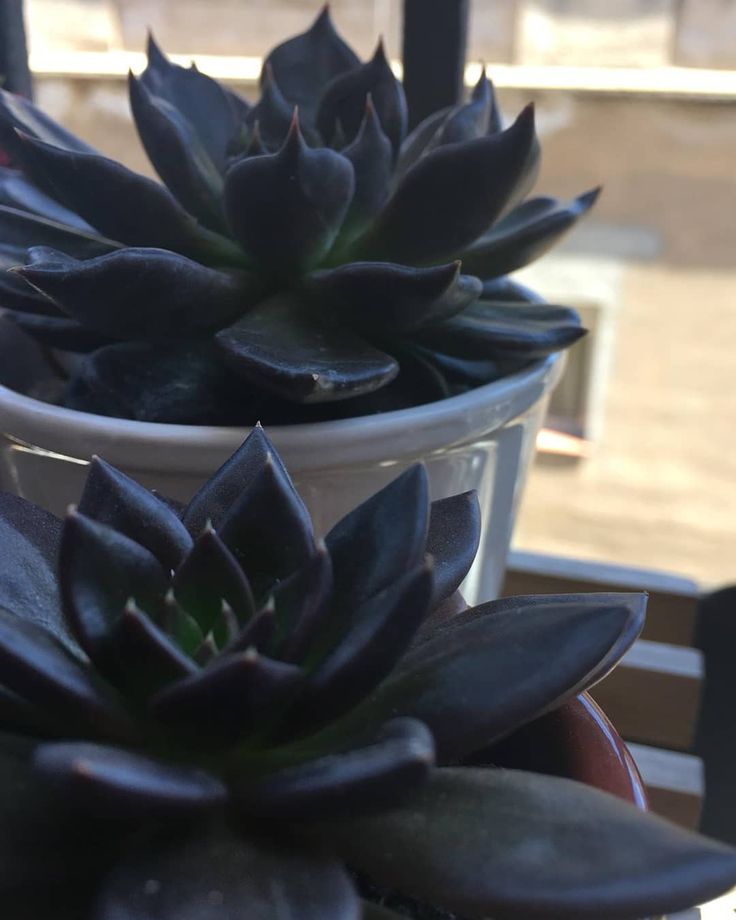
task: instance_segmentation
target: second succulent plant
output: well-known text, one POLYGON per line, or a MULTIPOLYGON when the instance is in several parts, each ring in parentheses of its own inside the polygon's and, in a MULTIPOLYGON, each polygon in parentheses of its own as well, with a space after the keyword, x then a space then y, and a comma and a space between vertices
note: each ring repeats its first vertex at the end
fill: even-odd
POLYGON ((139 77, 130 76, 130 103, 141 141, 163 184, 142 176, 91 148, 27 102, 3 92, 0 102, 0 139, 14 166, 0 170, 0 256, 16 272, 0 278, 0 303, 19 326, 50 347, 82 354, 62 400, 71 407, 153 421, 251 423, 260 417, 273 423, 384 410, 438 399, 502 376, 575 341, 583 332, 574 309, 546 304, 504 276, 545 252, 595 202, 596 190, 565 203, 549 197, 527 198, 538 169, 539 149, 531 106, 504 130, 492 86, 483 74, 467 102, 435 113, 408 134, 405 95, 380 46, 365 64, 336 33, 326 8, 308 31, 279 45, 264 60, 260 99, 252 105, 201 72, 174 65, 150 40, 147 67, 139 77))

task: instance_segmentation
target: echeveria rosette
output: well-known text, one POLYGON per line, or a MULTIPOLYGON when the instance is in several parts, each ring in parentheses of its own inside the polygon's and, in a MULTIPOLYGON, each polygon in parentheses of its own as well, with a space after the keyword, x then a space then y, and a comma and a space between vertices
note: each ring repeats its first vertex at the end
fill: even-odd
POLYGON ((611 669, 640 631, 645 597, 623 594, 526 597, 496 601, 458 613, 458 590, 478 546, 480 516, 473 493, 429 503, 424 468, 412 467, 337 524, 323 540, 316 539, 307 513, 263 431, 259 428, 181 511, 100 460, 93 461, 79 506, 62 521, 15 496, 0 495, 0 884, 6 920, 280 920, 353 920, 404 916, 405 905, 433 905, 433 916, 479 918, 629 918, 674 910, 715 895, 736 882, 735 853, 576 782, 518 770, 467 765, 476 751, 492 764, 494 744, 590 687, 611 669))
POLYGON ((133 172, 80 141, 25 100, 3 94, 0 100, 0 137, 16 169, 0 169, 0 259, 16 271, 0 279, 0 304, 20 327, 48 346, 83 353, 64 398, 68 406, 151 421, 249 423, 263 417, 274 423, 380 411, 438 399, 501 376, 573 343, 583 332, 575 310, 541 303, 522 288, 495 280, 542 254, 592 206, 596 191, 564 203, 545 196, 524 200, 535 179, 540 154, 530 106, 504 131, 492 87, 483 74, 467 102, 436 113, 408 134, 404 92, 379 45, 372 59, 363 64, 335 31, 326 7, 308 31, 276 47, 264 60, 260 99, 252 105, 198 70, 172 65, 151 39, 146 70, 130 80, 130 104, 141 141, 163 184, 133 172))

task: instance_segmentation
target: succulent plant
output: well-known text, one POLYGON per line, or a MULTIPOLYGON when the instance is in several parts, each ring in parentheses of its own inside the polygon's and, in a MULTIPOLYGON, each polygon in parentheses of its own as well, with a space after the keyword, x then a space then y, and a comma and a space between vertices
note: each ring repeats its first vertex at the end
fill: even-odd
POLYGON ((493 743, 585 690, 613 666, 641 629, 646 598, 623 594, 525 597, 492 602, 458 613, 458 590, 478 544, 478 506, 471 492, 429 504, 425 471, 415 465, 337 524, 323 540, 316 539, 307 513, 263 431, 258 429, 183 509, 162 499, 101 460, 93 460, 79 505, 63 521, 18 497, 0 494, 0 880, 3 920, 388 920, 395 917, 626 918, 683 907, 736 883, 736 856, 729 848, 681 830, 583 784, 527 771, 470 765, 467 756, 484 749, 483 761, 494 762, 493 743))
POLYGON ((146 70, 129 81, 132 113, 143 145, 163 185, 99 154, 26 101, 3 92, 0 102, 0 140, 16 167, 0 170, 0 257, 16 271, 0 279, 0 303, 23 329, 51 347, 83 353, 64 398, 69 406, 146 420, 245 423, 356 414, 428 402, 497 378, 575 342, 583 333, 575 310, 546 303, 504 276, 545 252, 595 201, 597 189, 565 202, 548 197, 525 198, 535 179, 540 155, 531 105, 504 130, 492 86, 483 73, 468 102, 436 112, 407 135, 407 102, 380 43, 372 59, 363 64, 334 29, 326 6, 308 31, 277 46, 264 60, 260 98, 253 106, 205 74, 170 63, 151 38, 146 70))

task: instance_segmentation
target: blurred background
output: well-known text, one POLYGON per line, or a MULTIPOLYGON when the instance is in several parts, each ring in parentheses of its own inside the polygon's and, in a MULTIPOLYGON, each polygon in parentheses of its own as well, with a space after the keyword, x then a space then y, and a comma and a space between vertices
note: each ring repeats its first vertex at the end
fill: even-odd
MULTIPOLYGON (((736 133, 736 0, 471 0, 468 61, 485 61, 509 118, 531 99, 536 102, 544 156, 537 192, 568 197, 601 183, 605 190, 593 214, 557 251, 518 275, 550 299, 579 307, 592 332, 573 352, 564 384, 556 394, 520 513, 514 545, 522 549, 671 571, 697 579, 705 588, 733 579, 736 568, 736 133)), ((149 25, 167 53, 196 57, 200 68, 252 95, 262 56, 274 43, 307 27, 318 10, 317 0, 26 0, 26 24, 37 99, 42 108, 106 153, 140 170, 150 171, 128 115, 125 73, 143 68, 142 50, 149 25)), ((392 59, 400 57, 401 0, 332 0, 336 26, 362 55, 369 55, 377 35, 384 34, 392 59)))

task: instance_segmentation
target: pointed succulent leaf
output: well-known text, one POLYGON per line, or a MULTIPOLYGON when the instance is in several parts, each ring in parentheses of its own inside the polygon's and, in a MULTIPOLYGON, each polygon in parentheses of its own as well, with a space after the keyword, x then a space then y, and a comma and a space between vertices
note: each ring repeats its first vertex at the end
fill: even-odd
POLYGON ((225 514, 247 485, 261 472, 267 463, 272 461, 282 466, 285 475, 285 469, 259 422, 255 425, 243 443, 202 486, 190 501, 182 516, 182 520, 192 535, 198 537, 208 526, 208 522, 217 531, 225 514))
POLYGON ((534 598, 511 599, 506 609, 486 604, 451 619, 452 625, 408 653, 395 671, 370 698, 349 716, 357 724, 379 724, 394 715, 406 715, 425 721, 435 737, 439 761, 447 762, 480 748, 581 692, 601 677, 602 662, 609 670, 636 638, 643 624, 645 601, 644 595, 595 595, 590 598, 557 599, 557 603, 537 605, 534 598))
POLYGON ((177 834, 145 844, 138 840, 133 841, 104 885, 97 907, 96 920, 210 920, 242 917, 245 904, 248 920, 273 920, 278 915, 306 920, 360 920, 360 904, 347 874, 338 860, 315 849, 298 848, 234 834, 223 827, 216 827, 203 832, 201 828, 188 835, 177 834), (150 879, 156 880, 155 891, 151 891, 150 879))
POLYGON ((257 612, 241 631, 233 636, 232 640, 225 650, 226 654, 241 652, 245 652, 251 649, 269 655, 276 632, 276 616, 273 598, 269 598, 268 602, 257 612))
POLYGON ((261 96, 246 118, 245 125, 251 130, 251 142, 248 149, 248 156, 258 155, 281 147, 289 131, 295 111, 293 103, 287 100, 283 94, 270 66, 266 64, 262 75, 261 96))
POLYGON ((186 613, 193 617, 204 635, 211 631, 225 601, 234 612, 239 622, 247 622, 255 614, 255 606, 250 586, 244 573, 236 559, 212 527, 206 527, 197 539, 193 549, 186 557, 174 575, 173 584, 175 597, 186 613))
POLYGON ((384 262, 357 262, 312 273, 306 280, 306 290, 315 303, 325 309, 334 321, 369 332, 406 333, 454 316, 476 301, 482 295, 482 284, 478 278, 460 274, 460 262, 426 268, 416 268, 384 262))
POLYGON ((493 102, 492 87, 483 71, 478 81, 473 89, 470 100, 466 103, 457 107, 448 117, 443 124, 437 135, 437 145, 461 143, 487 134, 489 129, 493 102))
POLYGON ((0 204, 0 267, 12 267, 23 263, 28 249, 39 244, 49 245, 73 256, 84 259, 91 258, 110 252, 118 248, 118 244, 80 229, 69 227, 47 218, 0 204))
POLYGON ((687 831, 588 786, 565 779, 512 770, 459 768, 436 770, 428 783, 402 804, 385 814, 361 818, 344 826, 335 823, 335 835, 347 860, 375 881, 466 917, 525 918, 532 920, 617 920, 678 911, 714 897, 736 884, 736 853, 731 848, 687 831))
POLYGON ((295 118, 282 147, 274 154, 241 159, 228 170, 225 187, 225 209, 232 232, 247 252, 263 270, 282 276, 307 269, 322 259, 332 246, 345 216, 354 191, 353 166, 347 158, 329 149, 312 149, 307 146, 295 118))
POLYGON ((61 720, 66 732, 82 731, 101 737, 128 740, 136 735, 129 720, 116 700, 113 690, 98 679, 83 661, 68 651, 56 637, 35 623, 24 620, 0 607, 0 662, 4 686, 56 720, 61 720))
POLYGON ((162 180, 186 209, 210 229, 223 230, 224 224, 220 203, 223 187, 222 176, 193 127, 174 106, 161 97, 153 95, 142 82, 131 74, 129 78, 130 105, 139 136, 149 158, 162 180))
POLYGON ((460 586, 475 558, 479 547, 481 527, 481 516, 477 493, 473 490, 431 503, 426 550, 433 559, 434 595, 436 603, 442 602, 453 594, 460 586))
POLYGON ((0 491, 0 544, 3 548, 0 554, 0 607, 8 609, 19 617, 46 629, 71 648, 76 647, 62 615, 56 575, 58 547, 62 523, 57 517, 22 498, 0 491))
POLYGON ((448 106, 440 109, 429 115, 414 128, 405 139, 401 147, 395 173, 395 181, 399 181, 412 166, 426 153, 434 148, 433 140, 437 135, 449 115, 454 111, 454 107, 448 106))
POLYGON ((34 288, 54 300, 65 313, 98 333, 120 339, 164 340, 191 337, 221 328, 236 319, 258 296, 259 282, 245 273, 216 271, 176 253, 158 249, 130 247, 81 262, 57 252, 54 260, 20 267, 15 270, 34 288))
POLYGON ((147 756, 116 747, 86 742, 53 742, 39 745, 34 753, 32 763, 33 770, 55 788, 56 792, 102 816, 123 816, 187 815, 212 810, 227 800, 227 789, 218 778, 198 768, 161 762, 147 756))
POLYGON ((352 817, 357 814, 382 810, 395 804, 425 781, 434 762, 434 746, 431 734, 423 723, 410 719, 398 719, 388 722, 374 742, 363 747, 325 756, 297 766, 277 771, 260 781, 246 781, 234 784, 233 795, 238 806, 247 814, 292 820, 338 818, 352 817))
POLYGON ((390 193, 393 174, 393 149, 390 141, 384 132, 372 101, 370 94, 366 102, 365 113, 360 129, 352 143, 340 151, 351 162, 355 177, 355 190, 340 232, 337 249, 346 246, 362 233, 381 210, 390 193))
POLYGON ((238 379, 225 368, 209 342, 160 343, 127 342, 100 347, 81 362, 73 371, 65 399, 67 407, 83 411, 140 421, 214 425, 246 424, 264 412, 257 393, 251 398, 238 385, 238 379))
POLYGON ((73 510, 65 520, 61 536, 59 556, 60 585, 65 614, 81 646, 94 661, 105 657, 111 632, 131 597, 145 610, 157 610, 169 585, 164 570, 152 553, 126 536, 73 510))
POLYGON ((601 191, 597 188, 563 204, 556 199, 545 197, 530 199, 514 209, 493 227, 494 228, 461 254, 464 271, 478 275, 484 279, 499 277, 526 265, 543 255, 593 206, 601 191))
POLYGON ((315 540, 310 516, 282 465, 269 454, 260 470, 252 480, 243 484, 241 493, 225 513, 218 527, 220 537, 236 558, 252 584, 255 596, 259 597, 278 581, 304 566, 315 552, 315 540))
POLYGON ((312 557, 304 566, 288 578, 281 581, 273 590, 273 596, 276 619, 276 641, 279 659, 288 662, 300 661, 327 613, 333 583, 331 558, 324 543, 320 540, 312 557))
POLYGON ((148 64, 139 79, 143 86, 154 96, 164 100, 176 109, 192 128, 199 142, 217 168, 223 169, 226 163, 228 144, 239 128, 237 113, 225 89, 214 79, 200 72, 196 67, 186 68, 170 62, 149 33, 148 46, 148 64))
POLYGON ((87 517, 109 526, 149 550, 166 569, 175 569, 192 547, 192 538, 176 514, 159 498, 150 491, 100 458, 93 457, 79 505, 78 510, 87 517))
POLYGON ((360 60, 336 32, 326 4, 311 26, 307 31, 276 46, 265 59, 261 77, 262 87, 267 80, 269 68, 290 104, 299 106, 300 112, 309 124, 315 119, 317 102, 330 82, 337 76, 360 66, 360 60))
MULTIPOLYGON (((433 591, 432 566, 424 565, 406 575, 363 603, 346 617, 348 623, 332 649, 323 652, 321 659, 309 675, 307 683, 297 702, 290 722, 302 729, 307 726, 323 725, 343 714, 374 689, 393 669, 408 647, 415 633, 429 612, 433 591)), ((344 614, 337 604, 334 614, 344 614)))
POLYGON ((342 126, 348 140, 352 140, 359 131, 368 94, 370 94, 382 127, 390 141, 396 156, 406 134, 407 126, 407 108, 403 87, 393 74, 381 40, 370 61, 335 77, 327 87, 320 101, 316 117, 316 124, 323 138, 331 138, 338 123, 342 126))
POLYGON ((19 95, 2 90, 0 90, 0 144, 10 155, 11 161, 15 162, 18 143, 16 131, 20 130, 32 136, 66 149, 94 153, 94 149, 57 123, 28 100, 19 95))
POLYGON ((395 261, 424 264, 447 258, 467 247, 490 227, 517 192, 517 185, 526 181, 525 164, 535 141, 533 109, 528 106, 511 127, 499 134, 439 147, 420 160, 406 175, 365 238, 355 244, 355 252, 362 258, 385 258, 395 261))
POLYGON ((395 377, 399 370, 397 362, 390 356, 374 347, 350 330, 330 325, 311 315, 309 305, 292 294, 282 294, 265 301, 233 325, 217 333, 215 339, 229 368, 275 396, 299 403, 320 403, 356 396, 379 389, 395 377))
POLYGON ((87 353, 110 344, 110 339, 65 316, 53 316, 7 311, 4 315, 19 328, 43 345, 75 353, 87 353))
POLYGON ((169 685, 152 698, 150 705, 154 716, 165 723, 197 737, 206 736, 230 742, 240 738, 260 725, 297 692, 303 683, 302 670, 294 665, 273 660, 252 650, 219 657, 196 675, 169 685))
POLYGON ((173 590, 169 590, 164 598, 163 609, 160 615, 162 626, 166 633, 171 636, 181 650, 187 655, 196 660, 196 653, 204 641, 204 636, 200 627, 196 620, 177 603, 173 590))
POLYGON ((468 359, 508 359, 519 357, 529 360, 553 353, 571 345, 587 332, 581 325, 579 314, 572 308, 547 304, 530 304, 504 303, 479 300, 461 314, 438 324, 418 331, 415 337, 420 344, 468 359))
POLYGON ((112 625, 104 647, 96 656, 96 664, 109 680, 129 699, 139 702, 145 701, 153 694, 171 682, 196 674, 200 670, 194 661, 179 648, 173 639, 168 637, 131 599, 126 604, 121 614, 112 625))
POLYGON ((0 204, 19 210, 29 212, 62 224, 71 226, 90 233, 93 229, 77 214, 62 205, 39 189, 18 170, 7 168, 0 168, 0 204))
POLYGON ((348 616, 357 606, 385 589, 422 563, 426 547, 429 513, 428 484, 426 470, 417 463, 405 471, 381 490, 340 520, 327 535, 325 542, 332 558, 334 577, 334 593, 337 605, 348 616))
POLYGON ((101 155, 66 150, 20 134, 22 165, 44 176, 56 199, 80 216, 100 234, 129 245, 173 250, 183 254, 220 262, 237 261, 237 252, 230 241, 204 230, 183 208, 165 186, 101 155))

